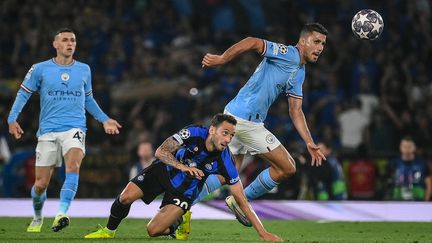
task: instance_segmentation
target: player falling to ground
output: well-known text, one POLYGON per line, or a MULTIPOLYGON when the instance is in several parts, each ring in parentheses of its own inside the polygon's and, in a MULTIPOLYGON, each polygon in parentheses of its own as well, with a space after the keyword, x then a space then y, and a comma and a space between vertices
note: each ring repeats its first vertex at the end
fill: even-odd
POLYGON ((118 134, 121 127, 118 122, 108 117, 100 108, 94 99, 92 93, 92 84, 90 67, 86 64, 74 60, 73 56, 76 46, 76 38, 73 31, 62 27, 54 36, 53 46, 57 53, 56 57, 33 65, 25 77, 8 117, 9 131, 16 139, 20 139, 24 132, 17 121, 18 116, 30 97, 35 91, 40 93, 40 107, 39 128, 37 132, 38 141, 36 149, 35 182, 31 190, 31 196, 33 201, 34 217, 27 230, 29 232, 40 232, 43 223, 42 210, 46 195, 46 190, 51 178, 54 168, 61 166, 62 160, 64 160, 66 171, 66 177, 60 193, 60 206, 52 226, 53 231, 58 231, 65 227, 69 224, 69 218, 66 214, 71 203, 77 193, 80 166, 85 154, 86 110, 102 123, 106 134, 118 134))
MULTIPOLYGON (((300 33, 298 42, 295 46, 280 44, 266 40, 250 37, 244 39, 227 49, 222 55, 206 54, 201 62, 204 67, 214 67, 225 64, 246 51, 253 50, 261 54, 263 59, 252 75, 236 96, 225 106, 225 113, 233 115, 237 120, 236 134, 229 146, 235 156, 236 166, 239 170, 244 154, 258 155, 270 163, 270 168, 263 171, 257 177, 245 190, 247 199, 252 200, 270 191, 282 181, 295 173, 296 169, 294 160, 286 149, 274 135, 263 126, 270 106, 283 91, 288 99, 290 116, 297 130, 306 144, 312 159, 311 164, 320 165, 325 157, 313 140, 309 131, 302 108, 302 87, 305 77, 305 63, 316 62, 323 51, 326 41, 327 30, 319 23, 305 24, 300 33)), ((221 183, 216 176, 210 176, 199 198, 203 198, 209 193, 220 187, 221 183)), ((230 206, 233 202, 227 202, 230 206)))
POLYGON ((187 239, 189 235, 190 209, 193 201, 197 198, 206 178, 211 174, 219 174, 229 186, 231 192, 245 215, 255 228, 261 239, 268 241, 282 241, 279 237, 266 231, 259 219, 245 198, 243 188, 231 154, 227 146, 234 137, 236 121, 232 116, 224 114, 218 114, 213 117, 209 128, 195 125, 188 126, 164 141, 156 151, 155 155, 157 159, 148 167, 143 170, 134 178, 130 181, 112 205, 107 225, 95 232, 88 234, 84 238, 113 238, 116 230, 121 222, 128 214, 132 203, 141 198, 147 205, 151 202, 160 194, 165 193, 159 211, 150 221, 147 226, 148 235, 154 237, 165 235, 171 235, 179 239, 187 239))

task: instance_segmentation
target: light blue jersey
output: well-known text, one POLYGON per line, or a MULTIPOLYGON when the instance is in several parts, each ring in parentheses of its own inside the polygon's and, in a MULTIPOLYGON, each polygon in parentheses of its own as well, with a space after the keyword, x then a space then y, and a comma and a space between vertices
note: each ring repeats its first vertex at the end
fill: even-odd
POLYGON ((305 76, 305 65, 300 64, 300 54, 297 48, 293 46, 288 46, 264 40, 265 47, 263 54, 264 58, 246 84, 240 90, 236 97, 227 104, 226 110, 235 116, 251 121, 258 122, 262 122, 266 119, 267 113, 271 105, 283 91, 289 96, 297 98, 302 98, 302 86, 305 76))
POLYGON ((85 110, 89 111, 98 121, 103 122, 109 119, 107 115, 102 111, 94 99, 92 93, 92 84, 90 67, 86 64, 74 60, 70 65, 61 65, 56 63, 54 59, 51 59, 32 66, 25 77, 9 115, 8 120, 9 124, 15 122, 19 114, 30 97, 35 92, 39 92, 40 96, 40 107, 39 128, 37 134, 38 137, 49 132, 62 132, 74 128, 79 128, 86 132, 86 123, 85 110))

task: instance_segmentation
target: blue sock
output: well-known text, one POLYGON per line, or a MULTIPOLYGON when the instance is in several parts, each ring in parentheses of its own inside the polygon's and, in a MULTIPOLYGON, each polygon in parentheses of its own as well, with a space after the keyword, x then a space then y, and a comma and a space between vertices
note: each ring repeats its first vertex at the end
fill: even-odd
POLYGON ((70 205, 76 194, 78 186, 79 175, 76 173, 66 173, 65 180, 60 193, 60 204, 58 214, 65 214, 68 210, 70 205))
POLYGON ((47 197, 46 193, 46 189, 41 195, 37 195, 33 186, 31 190, 31 195, 33 203, 34 215, 34 219, 41 219, 42 217, 42 209, 45 201, 47 197))
POLYGON ((198 197, 193 203, 193 205, 194 205, 208 196, 209 194, 222 186, 217 175, 209 175, 205 182, 205 183, 198 197))
POLYGON ((259 174, 255 180, 245 188, 245 193, 247 200, 251 200, 255 199, 268 192, 278 185, 279 183, 276 182, 270 177, 269 168, 267 168, 259 174))

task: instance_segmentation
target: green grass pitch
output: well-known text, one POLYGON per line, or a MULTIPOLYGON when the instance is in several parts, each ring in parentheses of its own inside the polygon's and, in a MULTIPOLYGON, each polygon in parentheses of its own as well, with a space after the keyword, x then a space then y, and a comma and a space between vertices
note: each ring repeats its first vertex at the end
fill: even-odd
MULTIPOLYGON (((317 243, 332 242, 405 242, 414 243, 432 242, 432 223, 362 222, 325 222, 321 223, 309 221, 268 220, 263 222, 268 230, 281 236, 287 242, 302 242, 317 243)), ((115 239, 95 240, 82 238, 84 235, 97 229, 98 224, 105 225, 107 219, 95 218, 72 218, 70 226, 62 231, 55 233, 50 230, 52 218, 45 218, 42 233, 30 233, 24 232, 30 220, 29 218, 14 218, 2 217, 0 221, 0 242, 41 242, 45 243, 54 242, 139 242, 147 241, 154 242, 168 242, 173 243, 175 240, 162 237, 156 238, 147 237, 146 226, 148 220, 142 219, 127 219, 123 221, 118 230, 115 239)), ((253 228, 247 228, 241 225, 237 221, 217 220, 192 220, 192 231, 188 242, 261 242, 253 228)))

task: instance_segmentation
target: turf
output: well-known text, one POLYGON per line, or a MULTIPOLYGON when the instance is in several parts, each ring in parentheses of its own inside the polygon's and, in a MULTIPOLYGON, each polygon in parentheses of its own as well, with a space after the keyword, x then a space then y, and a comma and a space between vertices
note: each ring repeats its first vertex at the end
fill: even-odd
MULTIPOLYGON (((415 243, 432 242, 431 223, 362 222, 327 222, 297 221, 264 221, 264 224, 269 231, 278 234, 287 242, 311 242, 315 243, 328 242, 408 242, 415 243)), ((45 243, 54 242, 139 242, 147 241, 156 242, 174 242, 174 240, 166 238, 151 238, 147 236, 146 227, 148 220, 140 219, 125 219, 116 234, 116 239, 101 240, 83 239, 84 235, 97 229, 97 224, 106 224, 106 219, 82 218, 72 218, 70 226, 57 234, 50 230, 52 219, 45 219, 42 233, 30 233, 24 232, 30 219, 26 218, 0 218, 0 242, 41 242, 45 243)), ((192 220, 192 231, 188 242, 260 242, 258 236, 252 228, 246 228, 235 221, 213 220, 192 220)))

